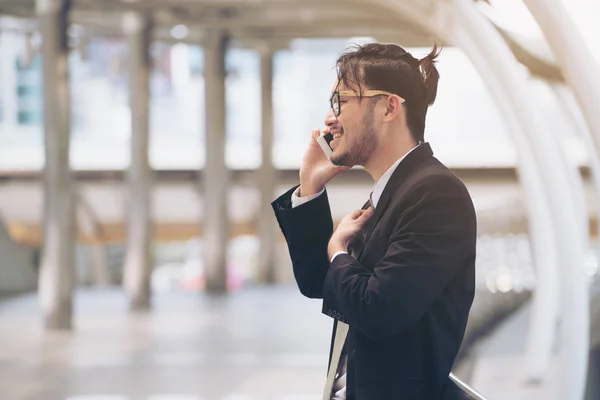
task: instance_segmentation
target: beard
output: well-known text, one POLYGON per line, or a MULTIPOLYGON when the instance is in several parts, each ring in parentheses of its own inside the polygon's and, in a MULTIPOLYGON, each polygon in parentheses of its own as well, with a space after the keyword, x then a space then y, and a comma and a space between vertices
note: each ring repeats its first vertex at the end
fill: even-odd
POLYGON ((334 165, 351 167, 357 165, 364 166, 377 145, 377 138, 373 124, 373 107, 369 107, 366 111, 366 116, 363 120, 362 125, 351 130, 356 133, 346 136, 344 135, 347 142, 346 150, 339 154, 333 153, 331 157, 331 161, 334 165))

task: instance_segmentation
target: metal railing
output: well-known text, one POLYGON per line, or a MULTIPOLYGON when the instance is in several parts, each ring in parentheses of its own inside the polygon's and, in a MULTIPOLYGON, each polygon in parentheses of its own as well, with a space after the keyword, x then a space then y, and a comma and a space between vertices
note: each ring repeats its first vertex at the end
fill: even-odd
POLYGON ((455 383, 460 390, 465 396, 462 400, 488 400, 488 399, 476 391, 468 385, 460 380, 455 375, 451 373, 449 376, 451 380, 455 383))

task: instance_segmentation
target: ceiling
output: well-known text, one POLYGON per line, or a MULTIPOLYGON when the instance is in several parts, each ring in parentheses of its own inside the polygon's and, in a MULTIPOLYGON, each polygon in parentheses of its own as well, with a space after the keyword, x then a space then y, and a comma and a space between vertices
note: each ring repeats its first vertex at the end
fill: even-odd
MULTIPOLYGON (((301 1, 281 0, 169 0, 165 1, 147 0, 73 0, 70 21, 84 28, 77 30, 79 34, 94 35, 122 35, 122 13, 130 9, 153 15, 155 27, 154 38, 160 40, 189 42, 201 44, 208 31, 223 30, 236 42, 251 47, 256 41, 267 42, 276 47, 286 46, 290 40, 298 38, 322 38, 373 37, 380 41, 397 41, 408 47, 430 46, 433 42, 432 37, 413 23, 364 0, 307 0, 301 1), (169 32, 176 24, 185 24, 189 31, 185 38, 175 40, 169 32)), ((35 18, 35 0, 0 0, 0 14, 31 19, 35 18)), ((32 25, 13 23, 14 29, 29 29, 32 25)))
MULTIPOLYGON (((367 0, 71 0, 72 10, 69 16, 73 28, 69 31, 71 36, 123 36, 122 14, 130 9, 153 16, 155 41, 184 42, 202 45, 209 32, 217 30, 223 31, 229 36, 231 45, 235 47, 280 49, 288 47, 291 40, 299 38, 334 38, 371 37, 378 41, 400 43, 406 47, 430 47, 434 41, 433 36, 408 18, 367 0), (185 37, 173 37, 171 29, 178 24, 185 25, 185 37)), ((541 58, 506 31, 497 27, 520 62, 527 66, 533 74, 549 80, 563 81, 562 73, 556 65, 541 58)), ((36 27, 36 0, 0 0, 0 15, 13 17, 3 19, 1 27, 24 31, 30 31, 36 27)), ((435 0, 419 0, 419 7, 432 7, 435 0)), ((57 0, 43 0, 49 2, 57 0)))

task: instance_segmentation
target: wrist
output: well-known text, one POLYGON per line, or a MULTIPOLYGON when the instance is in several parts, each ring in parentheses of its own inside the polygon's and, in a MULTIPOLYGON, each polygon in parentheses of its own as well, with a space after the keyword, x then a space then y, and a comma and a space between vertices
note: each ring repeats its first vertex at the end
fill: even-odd
POLYGON ((323 190, 324 186, 319 187, 317 186, 305 185, 301 183, 299 188, 298 191, 298 197, 306 197, 314 195, 321 192, 323 190))
POLYGON ((347 246, 345 246, 337 241, 330 241, 329 245, 328 246, 328 256, 330 260, 336 252, 347 252, 347 246))

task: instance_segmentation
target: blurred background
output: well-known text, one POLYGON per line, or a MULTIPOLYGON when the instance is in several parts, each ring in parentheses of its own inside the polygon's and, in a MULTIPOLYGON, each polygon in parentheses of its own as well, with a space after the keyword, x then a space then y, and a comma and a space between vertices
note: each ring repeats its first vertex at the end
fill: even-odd
MULTIPOLYGON (((321 313, 320 302, 303 298, 296 287, 287 250, 269 203, 298 183, 299 168, 313 128, 322 127, 335 74, 335 59, 351 45, 376 41, 397 43, 421 59, 434 43, 445 45, 437 64, 441 77, 437 100, 428 113, 426 136, 436 155, 465 182, 475 202, 478 218, 477 290, 467 333, 453 373, 488 399, 600 399, 597 292, 597 212, 600 201, 600 80, 597 75, 600 56, 600 5, 592 0, 395 0, 101 0, 0 0, 0 400, 286 400, 318 399, 325 380, 332 320, 321 313)), ((374 183, 364 171, 357 167, 336 178, 328 187, 334 222, 363 205, 374 183)))

